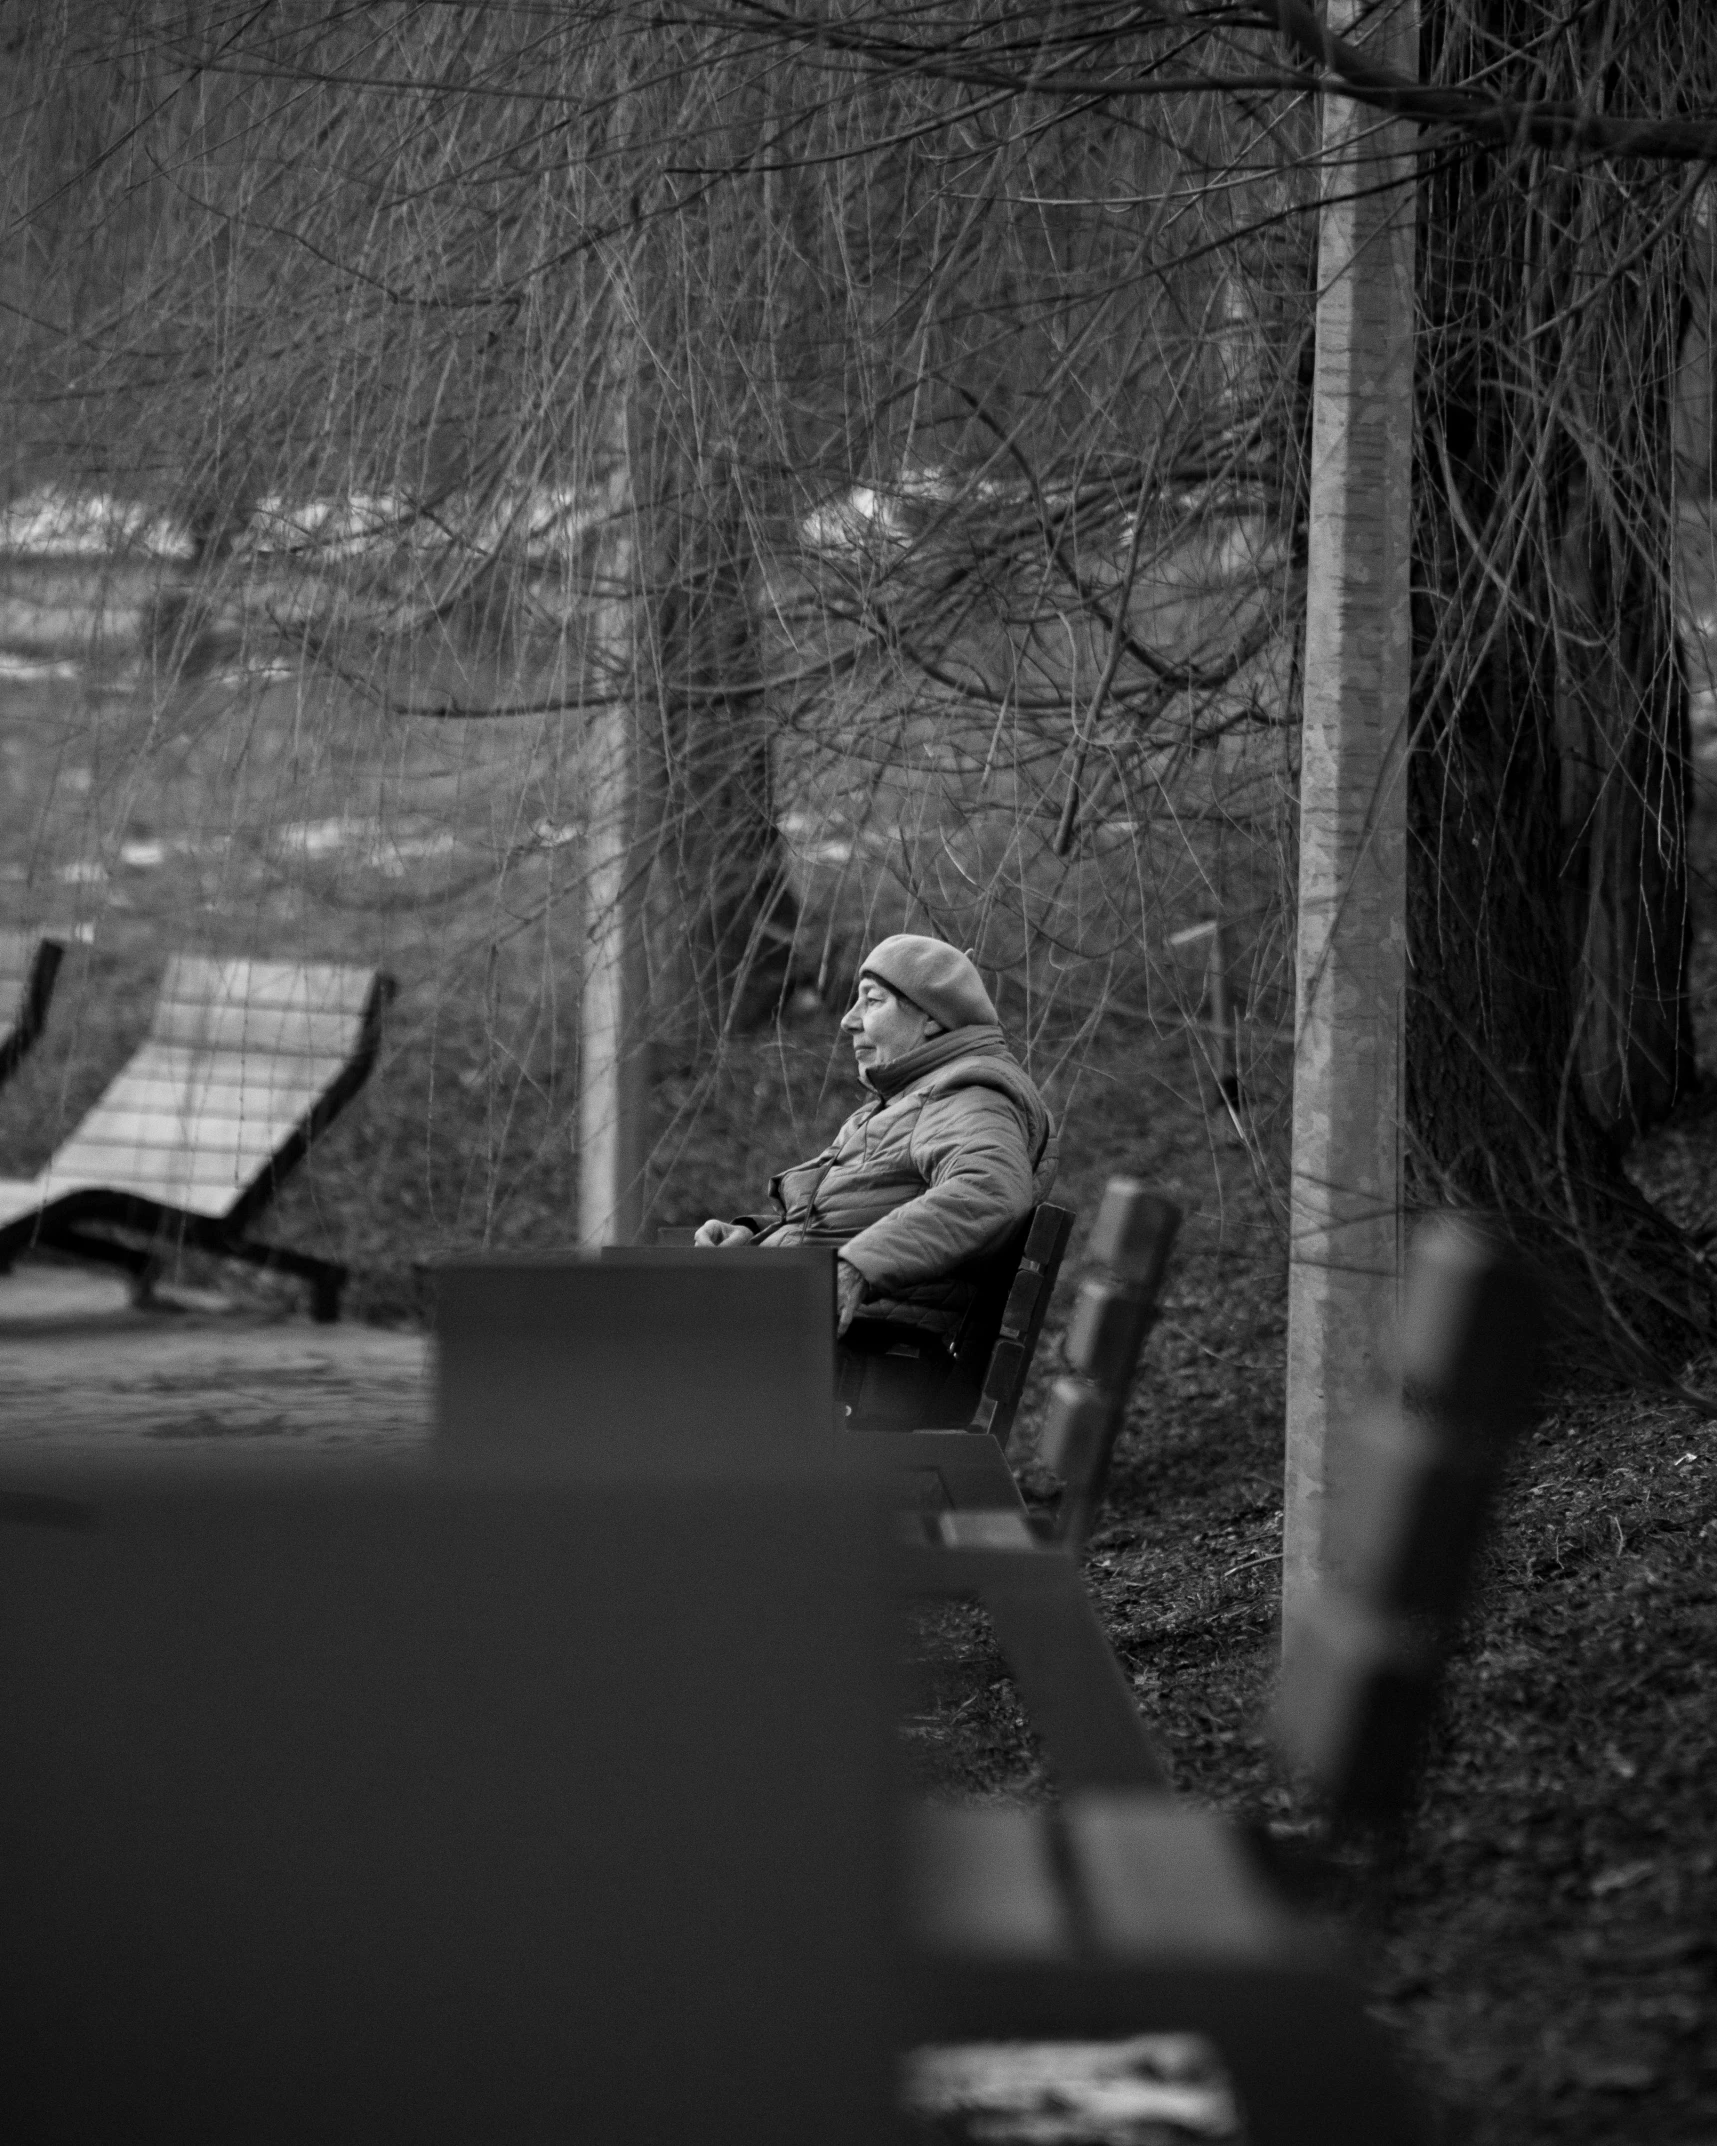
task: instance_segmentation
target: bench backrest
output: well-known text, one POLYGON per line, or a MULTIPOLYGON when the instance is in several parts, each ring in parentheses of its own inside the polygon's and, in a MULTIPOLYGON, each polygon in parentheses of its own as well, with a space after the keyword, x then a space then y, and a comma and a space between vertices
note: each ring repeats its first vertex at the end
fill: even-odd
POLYGON ((1182 1214, 1175 1203, 1138 1180, 1118 1175, 1108 1181, 1086 1251, 1088 1269, 1080 1283, 1062 1349, 1071 1372, 1056 1381, 1038 1447, 1038 1458, 1064 1481, 1053 1537, 1076 1548, 1083 1542, 1102 1496, 1142 1345, 1156 1317, 1157 1301, 1182 1214))
POLYGON ((23 933, 0 930, 0 1081, 9 1076, 41 1032, 63 952, 60 942, 23 933))
POLYGON ((393 991, 391 980, 374 970, 336 965, 178 957, 169 960, 146 1040, 51 1161, 41 1180, 50 1193, 86 1184, 125 1193, 205 1218, 241 1224, 271 1197, 276 1185, 367 1077, 378 1046, 382 1012, 393 991))
POLYGON ((1011 1432, 1075 1217, 1072 1209, 1045 1201, 1036 1207, 1017 1239, 991 1258, 973 1314, 957 1340, 957 1354, 981 1372, 980 1397, 969 1428, 992 1435, 1005 1446, 1011 1432))
POLYGON ((693 1447, 797 1445, 834 1427, 834 1258, 826 1248, 752 1254, 614 1247, 599 1253, 448 1261, 430 1270, 437 1355, 437 1441, 442 1448, 482 1453, 509 1446, 546 1447, 587 1454, 658 1438, 693 1447))
POLYGON ((18 2138, 141 2138, 164 2112, 186 2138, 366 2146, 379 2139, 600 2140, 609 2146, 736 2138, 771 2146, 867 2146, 888 2134, 887 1636, 875 1573, 884 1545, 851 1486, 755 1467, 699 1482, 407 1470, 204 1468, 0 1475, 0 1705, 9 1739, 0 1779, 0 2000, 7 2022, 7 2125, 18 2138))
POLYGON ((1314 1777, 1338 1819, 1386 1824, 1405 1808, 1502 1460, 1532 1403, 1542 1308, 1534 1280, 1514 1256, 1469 1222, 1444 1216, 1422 1226, 1407 1263, 1396 1390, 1379 1397, 1358 1423, 1344 1426, 1323 1572, 1315 1589, 1289 1607, 1274 1715, 1275 1732, 1296 1765, 1314 1777))

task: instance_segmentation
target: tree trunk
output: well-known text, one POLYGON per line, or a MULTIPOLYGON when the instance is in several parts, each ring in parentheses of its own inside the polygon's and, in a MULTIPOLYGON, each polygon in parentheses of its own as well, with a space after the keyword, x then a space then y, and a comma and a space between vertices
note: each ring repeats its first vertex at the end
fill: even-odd
POLYGON ((623 445, 609 479, 610 510, 591 595, 586 679, 596 708, 587 718, 583 744, 587 827, 583 882, 584 955, 580 986, 578 1113, 579 1243, 586 1249, 637 1242, 644 1226, 649 1131, 649 1050, 651 1027, 644 926, 645 897, 654 833, 639 749, 639 713, 634 691, 637 675, 636 531, 623 445))
POLYGON ((774 814, 771 750, 755 609, 757 572, 735 483, 721 469, 672 467, 677 483, 657 489, 652 536, 647 702, 652 717, 649 748, 663 805, 651 898, 652 996, 659 1010, 657 1041, 683 1054, 699 1054, 720 1036, 770 1018, 787 984, 796 913, 774 814))
MULTIPOLYGON (((1413 349, 1414 144, 1408 128, 1381 126, 1346 100, 1329 99, 1322 118, 1328 192, 1320 219, 1303 688, 1283 1562, 1284 1645, 1292 1649, 1297 1618, 1326 1582, 1339 1436, 1371 1396, 1383 1368, 1377 1358, 1396 1311, 1399 1252, 1400 1045, 1405 937, 1403 760, 1410 679, 1408 622, 1413 349)), ((1358 0, 1333 0, 1329 22, 1385 65, 1410 64, 1417 31, 1413 0, 1398 0, 1360 24, 1358 0)))
MULTIPOLYGON (((1693 1079, 1692 1031, 1685 982, 1691 931, 1686 843, 1689 779, 1686 682, 1668 590, 1670 558, 1645 558, 1635 535, 1643 520, 1641 469, 1627 462, 1626 442, 1611 481, 1635 498, 1597 497, 1590 479, 1578 472, 1566 488, 1554 589, 1559 633, 1557 712, 1561 830, 1564 848, 1564 937, 1575 980, 1575 1036, 1584 1102, 1601 1127, 1620 1139, 1662 1120, 1693 1079)), ((1636 440, 1661 525, 1669 496, 1668 413, 1658 400, 1649 438, 1636 440)), ((1673 347, 1673 329, 1653 336, 1657 348, 1673 347)), ((1673 522, 1659 537, 1673 543, 1673 522)))
MULTIPOLYGON (((1635 1193, 1618 1166, 1623 1138, 1671 1108, 1693 1075, 1687 1007, 1686 698, 1672 621, 1672 403, 1682 271, 1675 174, 1556 163, 1534 152, 1475 148, 1441 159, 1427 178, 1420 254, 1419 463, 1417 474, 1407 1073, 1410 1184, 1420 1200, 1474 1200, 1502 1211, 1574 1288, 1581 1315, 1656 1351, 1685 1344, 1706 1315, 1673 1232, 1635 1193)), ((1631 78, 1612 93, 1631 105, 1662 93, 1655 50, 1617 68, 1615 8, 1557 40, 1540 0, 1435 0, 1426 9, 1428 58, 1454 74, 1539 40, 1497 93, 1586 96, 1605 65, 1631 78)))

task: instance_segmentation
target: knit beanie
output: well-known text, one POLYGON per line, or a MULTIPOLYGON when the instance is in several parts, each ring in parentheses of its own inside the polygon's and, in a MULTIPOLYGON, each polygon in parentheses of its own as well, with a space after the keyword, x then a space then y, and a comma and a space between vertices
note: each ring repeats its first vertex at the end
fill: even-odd
POLYGON ((966 954, 943 942, 923 935, 898 934, 885 938, 865 957, 859 976, 871 976, 913 1002, 946 1030, 997 1022, 997 1013, 975 965, 966 954))

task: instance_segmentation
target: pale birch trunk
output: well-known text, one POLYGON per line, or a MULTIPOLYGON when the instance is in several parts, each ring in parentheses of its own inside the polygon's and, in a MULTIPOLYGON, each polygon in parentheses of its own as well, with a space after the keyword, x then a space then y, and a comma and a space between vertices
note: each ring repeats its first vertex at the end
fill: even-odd
MULTIPOLYGON (((1320 219, 1302 752, 1283 1575, 1284 1640, 1324 1573, 1333 1452, 1379 1374, 1379 1351, 1393 1320, 1399 1262, 1401 1050, 1406 935, 1404 762, 1410 681, 1409 553, 1413 438, 1414 166, 1410 131, 1346 99, 1330 97, 1323 116, 1326 198, 1320 219)), ((1416 72, 1417 0, 1370 10, 1357 0, 1329 0, 1329 25, 1394 67, 1416 72)))
POLYGON ((635 698, 638 612, 635 517, 625 464, 611 482, 611 511, 591 607, 587 669, 600 698, 587 723, 584 752, 586 810, 584 967, 581 980, 578 1100, 578 1241, 585 1249, 636 1242, 644 1222, 649 1090, 645 889, 649 865, 647 786, 642 782, 635 698))

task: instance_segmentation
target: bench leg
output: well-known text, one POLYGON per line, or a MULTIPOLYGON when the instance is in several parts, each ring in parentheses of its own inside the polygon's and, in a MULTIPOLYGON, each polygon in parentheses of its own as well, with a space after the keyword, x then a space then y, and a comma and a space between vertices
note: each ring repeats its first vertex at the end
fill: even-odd
POLYGON ((309 1283, 312 1319, 321 1324, 338 1321, 341 1295, 349 1270, 342 1264, 286 1248, 248 1239, 226 1240, 210 1247, 226 1256, 262 1269, 285 1273, 309 1283))
MULTIPOLYGON (((341 1263, 250 1239, 234 1239, 188 1230, 182 1239, 175 1236, 171 1241, 189 1243, 193 1248, 263 1269, 286 1273, 309 1284, 311 1316, 320 1324, 337 1321, 348 1269, 341 1263)), ((131 1276, 133 1301, 148 1304, 161 1271, 161 1261, 152 1244, 141 1247, 69 1226, 43 1232, 39 1241, 48 1248, 63 1251, 94 1262, 119 1267, 131 1276)))
POLYGON ((43 1234, 40 1241, 47 1249, 65 1252, 97 1264, 118 1267, 130 1277, 132 1302, 141 1305, 148 1305, 161 1272, 161 1259, 152 1249, 130 1245, 115 1239, 66 1228, 43 1234))

